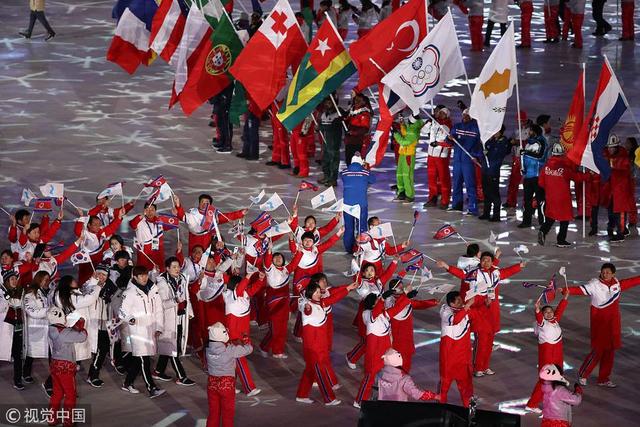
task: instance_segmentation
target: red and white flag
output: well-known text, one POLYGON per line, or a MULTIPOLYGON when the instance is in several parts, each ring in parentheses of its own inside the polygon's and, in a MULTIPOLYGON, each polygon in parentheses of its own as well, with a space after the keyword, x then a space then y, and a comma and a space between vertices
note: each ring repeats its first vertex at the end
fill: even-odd
POLYGON ((399 62, 411 54, 428 33, 426 18, 427 4, 426 0, 410 0, 373 28, 368 34, 351 44, 349 53, 359 72, 359 80, 356 90, 360 91, 380 81, 386 73, 390 72, 399 62))
POLYGON ((372 167, 378 165, 382 161, 388 145, 391 127, 393 123, 393 116, 404 109, 406 105, 399 97, 384 84, 380 83, 378 86, 379 100, 379 112, 380 116, 374 132, 369 150, 366 155, 365 162, 372 167))
POLYGON ((230 69, 231 74, 242 84, 253 101, 261 110, 265 110, 273 101, 281 89, 285 86, 287 78, 287 69, 292 66, 295 71, 307 49, 307 45, 290 5, 286 0, 278 0, 272 11, 242 51, 230 69))
POLYGON ((153 18, 151 29, 149 47, 155 52, 165 61, 172 64, 177 60, 177 56, 174 55, 181 41, 186 21, 186 17, 182 13, 178 0, 163 0, 160 4, 153 18))
POLYGON ((457 232, 453 226, 449 224, 446 224, 438 230, 433 237, 436 240, 442 240, 447 238, 457 233, 457 232))
POLYGON ((87 253, 83 251, 80 251, 75 253, 71 256, 71 259, 72 263, 75 267, 75 265, 87 263, 91 263, 91 257, 87 253))
POLYGON ((161 175, 156 178, 144 184, 144 187, 148 187, 159 188, 167 182, 163 175, 161 175))

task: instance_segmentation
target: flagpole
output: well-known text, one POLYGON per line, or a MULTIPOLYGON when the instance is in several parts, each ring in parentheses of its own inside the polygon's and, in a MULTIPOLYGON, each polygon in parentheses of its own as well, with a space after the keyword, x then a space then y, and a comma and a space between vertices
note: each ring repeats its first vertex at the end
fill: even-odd
MULTIPOLYGON (((583 241, 586 237, 586 190, 587 182, 583 180, 582 187, 582 235, 583 241)), ((586 82, 586 64, 584 61, 582 64, 582 75, 583 97, 583 110, 582 117, 584 118, 585 114, 586 86, 585 88, 586 82)), ((583 172, 586 170, 583 166, 583 172)))
MULTIPOLYGON (((620 92, 621 97, 622 97, 627 109, 631 115, 633 121, 639 133, 640 133, 640 126, 637 121, 634 114, 633 115, 633 110, 631 109, 628 101, 622 90, 620 92)), ((605 62, 610 71, 612 76, 617 79, 609 61, 607 56, 603 54, 605 61, 605 62)))
POLYGON ((10 213, 1 206, 0 205, 0 210, 6 214, 10 217, 13 216, 10 213))
MULTIPOLYGON (((470 98, 472 97, 472 93, 467 72, 463 61, 463 66, 466 83, 468 90, 470 98)), ((456 35, 456 43, 458 46, 458 51, 460 48, 459 41, 457 37, 457 32, 455 32, 455 22, 453 19, 453 15, 450 7, 447 7, 448 11, 451 15, 451 19, 453 23, 454 31, 456 35)), ((429 19, 429 15, 427 11, 427 18, 428 20, 429 19)), ((433 97, 431 101, 433 104, 433 97)), ((429 21, 427 20, 427 25, 429 21)))
POLYGON ((299 195, 301 191, 299 188, 295 199, 294 202, 293 206, 296 206, 299 196, 299 195))
MULTIPOLYGON (((520 149, 521 165, 522 163, 522 156, 523 158, 522 149, 523 149, 522 134, 520 107, 519 90, 519 81, 517 71, 517 62, 516 60, 515 69, 515 84, 516 92, 517 114, 518 134, 520 149)), ((515 50, 515 40, 513 40, 513 45, 515 50)), ((524 168, 522 168, 520 173, 524 173, 524 168)), ((512 20, 510 25, 514 25, 512 20)), ((515 52, 514 55, 515 57, 515 52)))
POLYGON ((474 163, 480 166, 481 166, 478 161, 478 160, 473 157, 459 142, 456 138, 455 138, 443 127, 442 127, 428 111, 422 107, 420 109, 426 113, 429 118, 441 128, 450 139, 454 141, 463 152, 471 158, 474 163))
MULTIPOLYGON (((345 51, 345 52, 349 53, 344 43, 344 41, 337 30, 327 11, 324 12, 324 13, 330 25, 338 39, 341 43, 345 51)), ((343 117, 338 107, 338 105, 332 94, 329 95, 338 115, 342 118, 343 117)), ((348 129, 345 123, 343 122, 342 121, 342 125, 345 131, 349 130, 348 129)))

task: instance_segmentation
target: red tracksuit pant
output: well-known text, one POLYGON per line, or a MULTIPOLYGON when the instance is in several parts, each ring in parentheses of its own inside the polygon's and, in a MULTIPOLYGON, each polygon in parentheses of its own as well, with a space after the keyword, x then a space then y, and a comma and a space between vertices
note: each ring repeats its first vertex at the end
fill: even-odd
POLYGON ((284 354, 287 335, 287 328, 288 324, 290 299, 288 293, 288 287, 283 287, 287 295, 281 295, 275 294, 275 289, 272 293, 268 288, 267 293, 267 306, 269 313, 269 331, 260 344, 260 348, 266 352, 272 351, 273 354, 284 354))
POLYGON ((517 206, 518 194, 519 187, 522 181, 521 164, 521 160, 520 156, 514 156, 512 160, 511 168, 511 172, 509 178, 507 194, 507 198, 506 202, 508 206, 514 208, 517 206))
POLYGON ((634 31, 635 33, 634 24, 634 13, 635 3, 632 1, 628 2, 621 2, 622 18, 622 32, 621 36, 625 39, 634 39, 634 31))
POLYGON ((580 378, 587 378, 599 363, 600 365, 597 381, 599 383, 604 383, 610 380, 610 374, 611 374, 614 362, 615 351, 614 349, 598 350, 593 349, 586 357, 578 372, 580 378))
POLYGON ((429 199, 431 200, 440 195, 441 199, 440 204, 443 206, 448 206, 450 200, 451 190, 451 178, 449 168, 449 158, 442 158, 429 156, 427 165, 428 179, 429 199))
POLYGON ((318 384, 319 389, 323 397, 324 402, 328 403, 335 399, 335 395, 332 388, 333 384, 328 372, 332 371, 329 361, 313 361, 305 359, 305 367, 297 391, 296 396, 300 398, 308 398, 310 393, 311 388, 314 382, 318 384))
POLYGON ((556 24, 558 19, 559 6, 557 5, 554 6, 544 5, 544 18, 546 38, 549 39, 553 39, 558 38, 558 28, 556 24))
MULTIPOLYGON (((228 330, 230 340, 240 339, 244 334, 249 335, 249 321, 248 316, 239 317, 229 314, 227 314, 225 318, 225 325, 228 330)), ((246 357, 236 358, 236 377, 240 380, 244 393, 247 394, 256 388, 249 367, 246 357)))
POLYGON ((53 384, 53 392, 51 397, 49 406, 52 411, 55 420, 62 421, 65 426, 72 426, 71 415, 72 411, 75 407, 77 398, 75 378, 76 372, 76 363, 65 360, 58 360, 52 359, 50 363, 50 372, 53 384), (64 420, 57 420, 56 415, 59 411, 64 398, 64 412, 65 416, 64 420))
POLYGON ((464 406, 469 407, 469 402, 473 394, 473 388, 472 375, 470 367, 453 370, 449 375, 440 376, 440 403, 447 403, 447 395, 453 381, 455 381, 461 397, 464 406))
POLYGON ((359 388, 356 398, 356 401, 359 405, 363 400, 367 400, 370 398, 372 389, 377 373, 383 368, 384 364, 382 360, 382 357, 387 349, 391 347, 391 339, 390 335, 378 336, 369 333, 366 338, 366 345, 364 369, 365 374, 359 388))
POLYGON ((521 45, 525 47, 531 47, 531 24, 533 9, 533 5, 531 1, 526 2, 520 2, 521 16, 521 45))
POLYGON ((282 165, 290 165, 289 143, 287 131, 278 119, 273 114, 271 120, 273 132, 273 139, 272 156, 271 160, 282 165))
POLYGON ((207 394, 208 398, 209 412, 206 426, 209 427, 233 427, 234 423, 235 405, 235 378, 230 376, 208 376, 207 394))

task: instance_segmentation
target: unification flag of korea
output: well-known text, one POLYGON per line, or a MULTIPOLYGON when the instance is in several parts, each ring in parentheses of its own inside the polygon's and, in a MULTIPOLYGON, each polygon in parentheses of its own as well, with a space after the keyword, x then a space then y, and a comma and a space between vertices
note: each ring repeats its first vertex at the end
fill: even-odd
POLYGON ((252 204, 259 204, 265 195, 265 191, 263 188, 257 196, 250 196, 249 198, 252 204))
POLYGON ((48 183, 39 187, 39 188, 43 197, 52 198, 64 198, 64 184, 60 183, 48 183))
POLYGON ((351 205, 345 204, 343 202, 343 212, 356 218, 356 219, 360 219, 361 209, 359 204, 355 205, 351 205))
POLYGON ((177 216, 166 214, 158 214, 157 217, 158 223, 162 226, 164 230, 168 230, 177 229, 179 226, 179 219, 177 216))
POLYGON ((267 237, 274 237, 291 232, 292 232, 292 230, 289 225, 288 223, 284 222, 282 223, 273 225, 265 233, 267 237))
POLYGON ((116 182, 108 185, 104 190, 99 193, 98 198, 99 199, 108 198, 116 196, 122 196, 123 194, 123 183, 121 182, 116 182))
POLYGON ((333 213, 342 212, 343 203, 343 199, 342 198, 338 200, 335 203, 328 207, 321 210, 324 212, 328 212, 333 213))
POLYGON ((369 233, 373 238, 378 239, 389 237, 393 237, 393 233, 391 223, 387 222, 387 223, 380 224, 369 229, 369 233))
POLYGON ((587 117, 574 143, 573 149, 568 153, 568 157, 576 164, 583 166, 601 175, 603 181, 608 180, 611 172, 611 168, 608 161, 604 156, 604 150, 610 133, 612 129, 627 109, 628 104, 617 79, 606 58, 602 68, 596 92, 587 117))
POLYGON ((52 199, 50 198, 39 198, 35 200, 34 208, 34 212, 41 213, 51 212, 52 210, 52 199))
POLYGON ((87 263, 91 263, 91 257, 87 253, 83 251, 79 251, 79 252, 74 253, 71 257, 72 264, 75 265, 87 263))
POLYGON ((23 202, 25 206, 29 206, 32 200, 36 199, 37 197, 33 192, 32 190, 28 189, 23 189, 21 197, 21 202, 23 202))
POLYGON ((279 207, 284 204, 277 192, 274 192, 272 196, 264 203, 260 205, 260 209, 264 211, 270 212, 273 211, 279 207))
POLYGON ((511 95, 517 80, 517 67, 513 23, 511 23, 499 42, 490 55, 477 80, 471 100, 469 111, 470 116, 477 120, 481 139, 484 143, 500 130, 503 123, 507 102, 511 95))
POLYGON ((321 206, 330 202, 336 201, 335 193, 333 187, 328 187, 326 190, 311 199, 311 204, 313 209, 316 209, 321 206))
POLYGON ((453 226, 449 224, 446 224, 443 226, 434 234, 433 238, 436 240, 442 240, 447 238, 457 233, 457 232, 453 226))
POLYGON ((465 70, 461 52, 451 12, 451 10, 442 18, 422 41, 412 55, 403 60, 383 78, 382 82, 397 94, 412 111, 414 115, 419 114, 420 108, 425 106, 443 88, 447 82, 464 74, 465 70))

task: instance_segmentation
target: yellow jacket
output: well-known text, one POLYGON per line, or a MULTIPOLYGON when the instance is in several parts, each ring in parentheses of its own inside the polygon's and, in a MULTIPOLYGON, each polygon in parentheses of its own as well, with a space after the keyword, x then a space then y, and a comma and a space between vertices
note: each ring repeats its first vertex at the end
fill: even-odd
POLYGON ((30 10, 35 11, 44 11, 45 5, 45 0, 30 0, 30 10))

